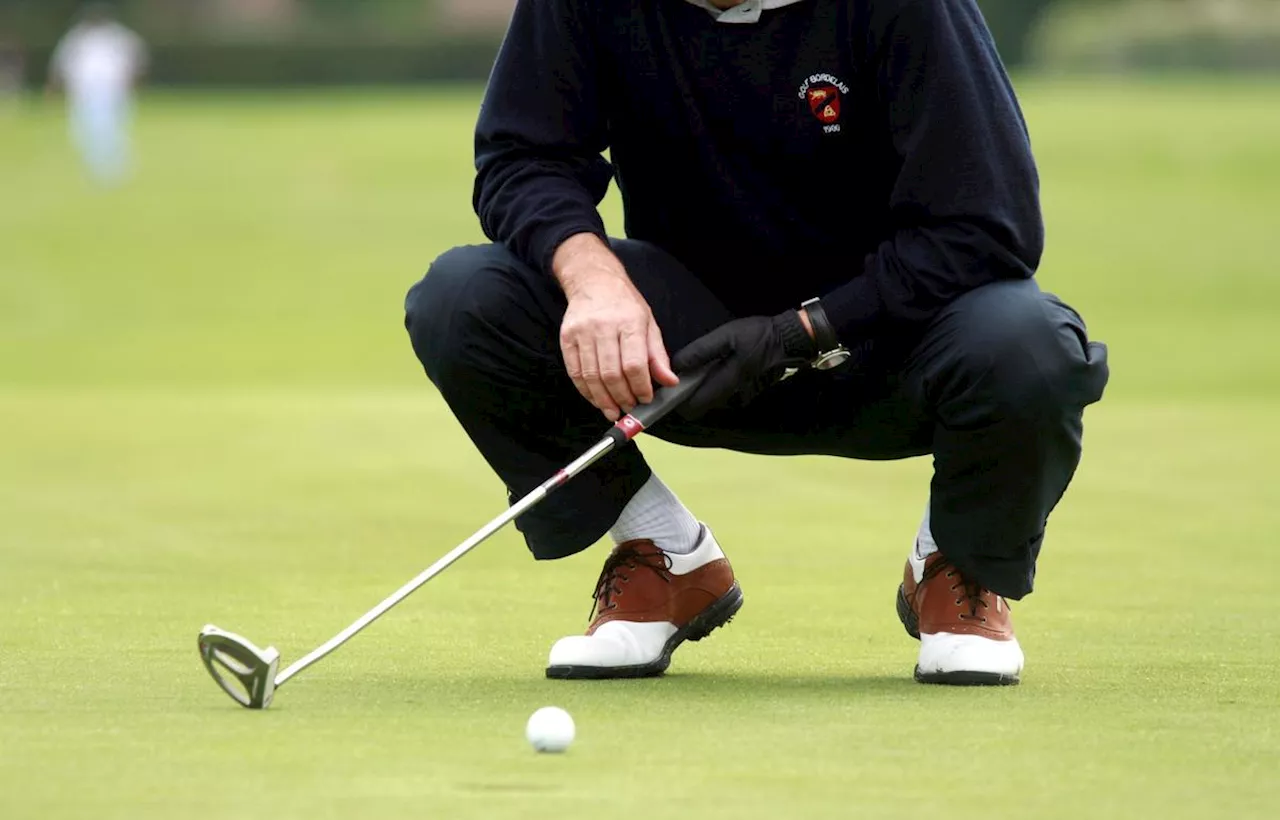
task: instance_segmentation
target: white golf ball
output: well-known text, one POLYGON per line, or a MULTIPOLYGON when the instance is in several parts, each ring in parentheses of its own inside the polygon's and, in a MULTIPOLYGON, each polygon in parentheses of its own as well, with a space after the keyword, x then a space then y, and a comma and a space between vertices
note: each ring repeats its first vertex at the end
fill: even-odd
POLYGON ((532 714, 526 725, 526 737, 537 752, 559 753, 566 750, 575 737, 575 724, 568 712, 558 707, 548 706, 539 709, 532 714))

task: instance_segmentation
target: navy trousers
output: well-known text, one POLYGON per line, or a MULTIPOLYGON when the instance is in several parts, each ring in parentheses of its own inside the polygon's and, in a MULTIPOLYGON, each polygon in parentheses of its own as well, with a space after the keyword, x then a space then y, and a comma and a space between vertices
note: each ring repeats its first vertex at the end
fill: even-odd
MULTIPOLYGON (((650 434, 684 446, 722 448, 766 455, 814 454, 879 460, 932 455, 931 529, 941 551, 965 574, 998 594, 1017 600, 1031 591, 1047 518, 1069 484, 1081 456, 1083 408, 1101 398, 1108 376, 1105 346, 1088 340, 1084 323, 1075 311, 1030 280, 990 284, 956 299, 888 366, 851 363, 829 372, 804 371, 774 387, 744 409, 713 412, 695 422, 669 415, 650 434)), ((599 439, 608 422, 576 392, 566 373, 557 339, 566 301, 556 282, 495 245, 456 248, 442 255, 407 295, 405 323, 416 355, 469 436, 515 498, 524 495, 599 439)), ((535 558, 554 559, 578 552, 601 538, 651 473, 638 447, 630 445, 606 457, 517 521, 535 558)), ((736 316, 672 256, 649 244, 618 239, 613 246, 654 313, 670 353, 736 316)))

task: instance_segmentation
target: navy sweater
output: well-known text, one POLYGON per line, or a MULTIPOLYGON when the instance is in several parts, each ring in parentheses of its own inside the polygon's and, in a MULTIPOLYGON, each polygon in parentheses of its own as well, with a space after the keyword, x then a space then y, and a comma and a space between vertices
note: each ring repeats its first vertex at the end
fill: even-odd
POLYGON ((719 24, 704 10, 682 0, 520 0, 488 85, 477 128, 474 204, 486 234, 538 269, 548 270, 557 245, 579 231, 606 237, 597 206, 615 177, 624 201, 627 236, 657 244, 682 261, 738 315, 777 313, 819 295, 842 340, 854 344, 883 335, 914 335, 942 306, 967 291, 995 280, 1032 277, 1044 246, 1036 170, 1018 103, 974 0, 811 0, 764 12, 758 24, 719 24))

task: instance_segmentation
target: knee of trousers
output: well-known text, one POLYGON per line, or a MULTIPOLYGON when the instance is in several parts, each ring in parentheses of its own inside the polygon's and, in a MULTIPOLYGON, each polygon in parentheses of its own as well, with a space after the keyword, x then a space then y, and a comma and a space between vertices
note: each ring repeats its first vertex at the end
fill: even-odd
POLYGON ((1107 378, 1106 346, 1090 342, 1081 316, 1051 294, 1041 292, 1033 282, 1009 282, 990 285, 965 298, 972 303, 954 339, 958 356, 954 386, 964 395, 996 409, 1003 418, 1046 419, 1077 413, 1086 405, 1100 400, 1107 378))
POLYGON ((405 300, 405 323, 414 351, 431 380, 439 387, 486 370, 518 369, 520 365, 514 361, 520 351, 532 347, 545 347, 555 341, 553 332, 544 334, 538 306, 533 304, 525 285, 531 278, 522 274, 523 264, 501 245, 455 247, 435 260, 424 277, 410 288, 405 300), (527 337, 551 335, 550 342, 527 337))

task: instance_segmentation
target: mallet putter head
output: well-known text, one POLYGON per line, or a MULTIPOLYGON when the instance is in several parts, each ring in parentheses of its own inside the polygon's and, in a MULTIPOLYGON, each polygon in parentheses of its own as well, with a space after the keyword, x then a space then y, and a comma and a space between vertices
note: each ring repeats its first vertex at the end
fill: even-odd
POLYGON ((198 643, 201 659, 211 675, 221 688, 238 703, 247 708, 266 709, 272 701, 280 655, 273 646, 262 650, 244 637, 220 629, 212 625, 206 625, 199 634, 198 643))

